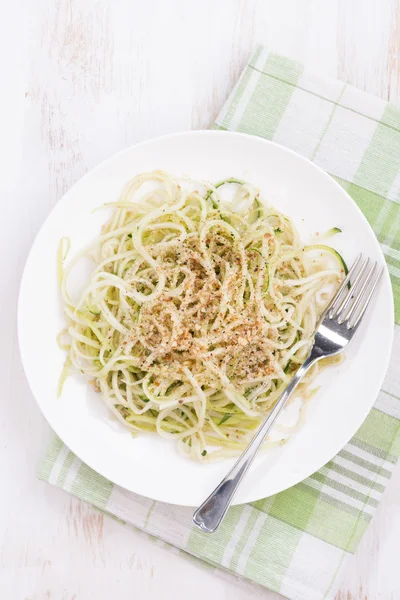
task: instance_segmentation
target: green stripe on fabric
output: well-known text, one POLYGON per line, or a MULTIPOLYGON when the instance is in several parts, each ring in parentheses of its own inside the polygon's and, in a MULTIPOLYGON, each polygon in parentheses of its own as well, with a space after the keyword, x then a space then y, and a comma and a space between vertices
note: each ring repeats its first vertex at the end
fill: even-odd
MULTIPOLYGON (((270 52, 263 68, 263 74, 274 77, 285 77, 284 83, 296 86, 300 76, 304 70, 304 65, 290 58, 270 52)), ((269 99, 270 104, 272 99, 269 99)))
POLYGON ((337 481, 329 476, 329 471, 323 469, 313 474, 310 478, 315 481, 322 485, 330 487, 336 490, 349 497, 359 501, 360 503, 376 507, 378 506, 378 502, 373 498, 369 498, 367 494, 358 491, 350 487, 350 486, 337 481))
POLYGON ((394 104, 388 103, 386 109, 381 117, 381 122, 387 126, 396 129, 400 132, 400 108, 394 104))
MULTIPOLYGON (((382 208, 377 220, 373 228, 378 237, 379 241, 389 247, 393 245, 398 247, 398 243, 393 235, 393 225, 398 224, 400 230, 400 205, 394 202, 388 201, 382 205, 382 208)), ((400 262, 397 258, 397 265, 400 265, 400 262)))
POLYGON ((45 481, 49 481, 50 475, 59 454, 64 445, 58 436, 55 436, 49 447, 40 467, 38 474, 39 479, 45 481))
MULTIPOLYGON (((389 265, 395 268, 397 270, 398 268, 400 272, 400 264, 399 260, 391 256, 387 253, 385 255, 386 260, 388 264, 389 265)), ((395 275, 393 276, 397 279, 399 279, 400 278, 395 275)))
MULTIPOLYGON (((390 232, 393 221, 400 218, 400 205, 387 199, 383 196, 367 189, 359 185, 349 182, 338 177, 333 178, 346 190, 356 203, 363 213, 374 230, 380 243, 384 244, 390 232), (382 214, 386 215, 381 225, 377 228, 377 224, 382 214)), ((395 310, 395 322, 400 324, 400 278, 393 273, 390 272, 395 310)), ((385 254, 386 261, 400 271, 400 260, 391 257, 385 254)), ((400 235, 395 239, 390 241, 390 246, 395 249, 400 249, 400 235)))
POLYGON ((360 467, 385 478, 390 479, 391 475, 391 472, 384 468, 376 465, 368 461, 361 458, 345 449, 344 449, 339 452, 339 455, 347 460, 352 462, 360 467))
POLYGON ((251 67, 255 67, 258 60, 263 50, 263 46, 261 44, 257 44, 252 55, 250 60, 247 66, 247 68, 251 67))
POLYGON ((316 146, 311 157, 311 160, 314 161, 324 139, 327 132, 328 131, 336 112, 339 103, 348 85, 344 84, 340 92, 335 104, 333 104, 331 113, 327 121, 316 146))
MULTIPOLYGON (((334 519, 340 513, 348 513, 347 523, 359 518, 360 510, 349 504, 342 502, 320 490, 320 483, 317 483, 317 488, 308 480, 304 481, 276 496, 269 498, 269 514, 293 527, 306 532, 314 537, 343 549, 347 547, 348 540, 344 540, 343 532, 339 537, 334 532, 335 521, 331 521, 331 526, 319 530, 310 516, 316 512, 325 515, 328 520, 330 512, 330 507, 334 507, 334 519)), ((362 513, 362 518, 366 525, 368 524, 371 518, 368 513, 362 513)), ((262 504, 262 500, 253 504, 258 507, 262 504)), ((364 528, 360 527, 360 535, 364 528)))
POLYGON ((303 534, 300 530, 296 530, 292 526, 268 516, 267 519, 260 531, 255 545, 248 559, 244 572, 244 576, 277 592, 281 590, 282 585, 299 542, 303 534))
POLYGON ((385 457, 390 455, 396 459, 400 456, 400 420, 372 408, 368 416, 354 437, 355 439, 368 444, 373 440, 374 447, 382 452, 385 457))
POLYGON ((61 487, 64 488, 65 483, 68 472, 75 458, 75 455, 70 451, 69 451, 65 459, 57 480, 57 484, 61 487))
MULTIPOLYGON (((283 73, 278 75, 269 74, 269 76, 278 79, 282 83, 294 87, 300 91, 315 97, 321 99, 342 109, 349 112, 362 117, 369 121, 384 125, 388 128, 400 132, 400 126, 395 126, 381 122, 381 120, 354 108, 326 97, 327 96, 306 88, 296 82, 292 82, 286 78, 286 74, 283 73)), ((263 70, 250 65, 255 70, 261 74, 267 75, 263 70)), ((294 61, 290 61, 296 64, 300 64, 294 61)))
POLYGON ((254 528, 256 522, 259 516, 259 511, 252 509, 250 515, 243 531, 237 544, 232 557, 231 562, 229 566, 230 570, 237 571, 238 562, 242 554, 249 537, 254 528))
POLYGON ((270 509, 269 513, 273 516, 285 522, 303 530, 307 530, 308 523, 319 497, 319 491, 307 489, 300 484, 293 487, 283 492, 278 494, 274 497, 274 501, 270 509))
POLYGON ((392 128, 394 124, 400 127, 400 120, 398 116, 399 111, 390 105, 387 105, 368 147, 353 180, 356 185, 359 184, 368 189, 386 197, 400 168, 400 134, 398 130, 392 128))
POLYGON ((230 509, 227 514, 222 524, 218 530, 211 535, 204 533, 195 527, 192 528, 188 539, 187 550, 206 557, 217 564, 221 563, 226 547, 228 546, 235 528, 239 521, 243 511, 246 505, 241 505, 230 509))
MULTIPOLYGON (((354 523, 348 543, 345 549, 347 551, 355 552, 361 538, 365 530, 365 526, 363 529, 363 524, 365 513, 360 512, 354 523)), ((327 598, 330 592, 345 559, 345 552, 344 552, 340 561, 332 575, 331 581, 324 595, 324 599, 327 598)), ((372 485, 370 491, 370 495, 374 489, 374 485, 372 485)))
POLYGON ((388 462, 392 464, 396 464, 398 457, 394 456, 383 451, 377 448, 368 442, 359 440, 355 435, 350 441, 349 444, 357 447, 372 455, 373 455, 382 460, 388 462))
MULTIPOLYGON (((331 505, 342 512, 346 512, 355 517, 358 517, 360 510, 354 506, 339 500, 331 495, 327 492, 322 491, 322 487, 319 483, 314 481, 310 478, 297 485, 302 485, 308 491, 305 493, 313 493, 318 494, 319 503, 331 505)), ((372 518, 369 513, 364 512, 363 516, 368 523, 372 518)), ((321 537, 318 533, 312 532, 313 535, 324 541, 331 541, 321 537)), ((311 533, 309 529, 306 532, 311 533)))
POLYGON ((147 529, 152 512, 156 505, 156 503, 157 502, 153 501, 148 511, 144 521, 143 528, 144 530, 147 529))
MULTIPOLYGON (((400 222, 393 222, 392 227, 396 226, 396 233, 392 238, 390 242, 390 247, 387 248, 386 255, 390 256, 398 261, 398 264, 400 264, 400 234, 399 236, 400 228, 400 222)), ((397 213, 397 220, 400 216, 400 213, 397 213)))
POLYGON ((269 511, 274 501, 274 496, 272 496, 253 502, 251 505, 259 511, 266 513, 269 513, 269 511))
POLYGON ((350 195, 359 207, 373 229, 375 229, 379 218, 383 210, 386 214, 385 220, 379 227, 379 231, 375 231, 380 242, 384 243, 389 230, 395 220, 399 219, 400 211, 400 204, 390 200, 384 196, 368 189, 360 185, 347 181, 336 176, 332 176, 350 195))
POLYGON ((237 91, 235 95, 231 101, 225 117, 222 123, 223 128, 227 130, 229 127, 235 113, 239 106, 242 95, 246 89, 250 79, 252 73, 250 69, 246 69, 240 81, 237 91))
POLYGON ((108 501, 114 486, 113 483, 108 480, 88 467, 86 464, 82 463, 76 477, 71 489, 72 494, 77 495, 82 499, 93 504, 97 507, 106 510, 108 501))
POLYGON ((295 88, 294 86, 303 71, 303 67, 298 63, 274 54, 269 54, 265 65, 263 74, 258 74, 259 78, 258 83, 238 125, 237 130, 238 131, 263 137, 267 139, 272 139, 282 117, 286 110, 295 88), (290 86, 274 77, 280 73, 284 73, 287 80, 291 81, 294 85, 290 86))
POLYGON ((307 532, 326 542, 349 552, 354 552, 359 542, 369 523, 370 519, 367 514, 359 510, 356 517, 352 512, 346 510, 342 510, 338 503, 320 502, 316 504, 308 523, 307 532))
POLYGON ((392 273, 390 273, 393 295, 394 299, 395 315, 395 322, 400 325, 400 277, 392 273))
POLYGON ((381 392, 390 397, 394 399, 399 402, 400 402, 400 396, 392 393, 388 391, 387 391, 382 388, 381 391, 381 392))
POLYGON ((385 197, 375 193, 361 186, 335 176, 332 176, 347 192, 350 195, 361 210, 371 226, 372 228, 377 220, 383 203, 391 203, 385 197))
MULTIPOLYGON (((248 66, 243 73, 239 82, 236 90, 233 97, 228 100, 229 106, 224 119, 221 124, 224 128, 228 129, 236 112, 240 106, 241 101, 242 97, 248 86, 251 78, 254 74, 252 70, 248 66)), ((257 61, 262 50, 261 45, 256 51, 253 56, 252 60, 255 62, 257 61)))
POLYGON ((330 471, 335 472, 345 477, 369 488, 372 486, 377 490, 381 492, 385 489, 383 485, 376 483, 374 483, 375 479, 374 478, 368 479, 367 477, 363 476, 356 472, 337 464, 333 461, 330 461, 326 466, 330 471))

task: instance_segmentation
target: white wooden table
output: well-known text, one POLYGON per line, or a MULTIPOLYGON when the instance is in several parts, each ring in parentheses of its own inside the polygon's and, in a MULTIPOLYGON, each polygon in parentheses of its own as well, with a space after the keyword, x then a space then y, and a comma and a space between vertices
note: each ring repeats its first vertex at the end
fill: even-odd
MULTIPOLYGON (((1 391, 0 432, 0 599, 5 600, 93 600, 171 599, 178 600, 278 598, 276 594, 220 578, 154 544, 62 492, 37 481, 35 473, 51 432, 35 405, 22 372, 16 338, 16 302, 21 271, 31 243, 46 215, 65 191, 92 166, 114 152, 147 137, 193 128, 206 128, 216 116, 243 67, 256 40, 304 62, 309 68, 341 78, 367 91, 393 101, 400 101, 400 1, 394 0, 15 0, 1 3, 0 36, 1 107, 0 118, 1 281, 0 372, 1 391)), ((399 540, 400 536, 400 471, 398 467, 375 518, 350 566, 338 600, 400 600, 399 540)))

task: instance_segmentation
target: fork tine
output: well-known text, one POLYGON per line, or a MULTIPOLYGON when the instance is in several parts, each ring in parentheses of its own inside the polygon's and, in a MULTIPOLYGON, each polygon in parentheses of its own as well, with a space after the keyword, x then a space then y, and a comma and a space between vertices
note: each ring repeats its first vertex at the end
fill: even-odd
MULTIPOLYGON (((361 308, 357 316, 352 320, 348 319, 347 325, 348 329, 353 329, 357 328, 370 304, 373 297, 377 289, 380 280, 383 273, 384 269, 385 268, 381 267, 373 282, 372 287, 370 286, 369 292, 368 292, 361 308)), ((376 268, 378 266, 375 264, 376 268)))
POLYGON ((332 300, 330 305, 327 310, 332 316, 335 312, 338 305, 340 298, 341 300, 343 290, 347 287, 353 275, 357 274, 359 265, 362 258, 362 254, 360 253, 355 260, 352 265, 349 271, 332 300))
POLYGON ((362 302, 365 292, 369 286, 378 267, 377 263, 373 263, 369 269, 367 273, 359 287, 356 294, 353 292, 354 295, 352 304, 347 309, 342 311, 340 320, 343 322, 345 321, 349 321, 362 302))
POLYGON ((344 311, 352 300, 358 293, 363 280, 364 275, 370 261, 371 260, 367 257, 363 262, 356 276, 350 289, 348 290, 346 295, 341 302, 339 306, 335 312, 336 317, 340 318, 344 311))

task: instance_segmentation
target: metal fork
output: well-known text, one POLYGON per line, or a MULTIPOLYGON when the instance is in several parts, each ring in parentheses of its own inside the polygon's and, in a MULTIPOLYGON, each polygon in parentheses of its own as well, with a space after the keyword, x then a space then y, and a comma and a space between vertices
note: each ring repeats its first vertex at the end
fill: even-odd
POLYGON ((325 311, 320 320, 315 333, 314 341, 309 354, 290 382, 246 449, 224 479, 193 515, 193 521, 203 532, 212 533, 219 527, 245 475, 252 463, 259 449, 285 405, 289 397, 305 374, 315 362, 323 358, 340 353, 352 339, 361 323, 368 307, 377 288, 383 271, 383 267, 379 268, 377 263, 372 263, 369 258, 364 259, 360 253, 341 285, 337 293, 325 311))

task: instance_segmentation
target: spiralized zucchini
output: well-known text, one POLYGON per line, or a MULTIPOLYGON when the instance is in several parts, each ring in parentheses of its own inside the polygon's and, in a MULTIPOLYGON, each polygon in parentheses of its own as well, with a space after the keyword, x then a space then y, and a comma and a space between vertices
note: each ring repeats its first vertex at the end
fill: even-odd
MULTIPOLYGON (((153 432, 176 441, 181 451, 195 460, 205 461, 241 453, 309 351, 318 318, 343 278, 344 267, 341 256, 326 245, 304 247, 290 218, 260 200, 258 191, 250 184, 232 178, 215 184, 176 179, 160 170, 139 175, 127 184, 119 200, 112 204, 113 213, 92 246, 66 264, 69 240, 61 239, 58 257, 58 269, 67 327, 58 338, 67 355, 61 385, 70 365, 85 374, 116 417, 134 432, 153 432), (92 257, 95 267, 81 297, 73 302, 67 288, 68 276, 82 256, 92 257)), ((305 398, 311 395, 310 385, 321 366, 315 365, 299 388, 299 393, 305 398)), ((268 444, 283 443, 287 437, 283 437, 268 444)))

